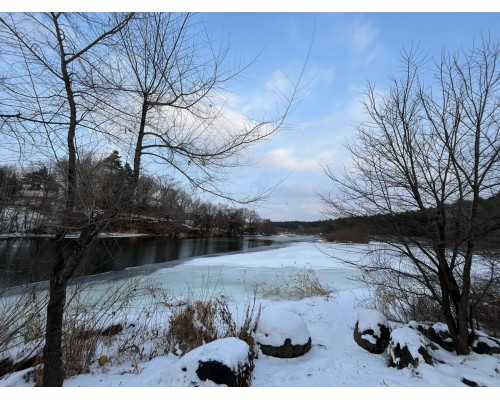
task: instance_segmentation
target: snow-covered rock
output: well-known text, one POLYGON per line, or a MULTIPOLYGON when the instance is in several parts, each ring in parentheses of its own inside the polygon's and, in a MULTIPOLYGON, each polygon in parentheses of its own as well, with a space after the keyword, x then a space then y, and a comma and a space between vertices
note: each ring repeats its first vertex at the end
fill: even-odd
POLYGON ((358 311, 358 318, 354 330, 354 339, 359 346, 372 353, 376 354, 380 354, 384 352, 388 345, 390 337, 390 326, 385 315, 376 310, 363 309, 358 311))
POLYGON ((388 349, 388 356, 390 365, 399 369, 405 368, 409 366, 417 367, 421 361, 431 365, 433 364, 432 358, 427 349, 431 345, 428 339, 424 336, 408 326, 403 326, 405 327, 395 329, 391 332, 390 341, 388 349))
MULTIPOLYGON (((439 322, 431 325, 420 324, 412 320, 408 325, 413 329, 417 330, 423 334, 428 339, 434 343, 451 352, 455 352, 455 347, 451 338, 447 325, 439 322)), ((472 345, 472 349, 475 353, 482 354, 500 354, 500 339, 492 337, 480 331, 475 331, 472 345)))
POLYGON ((407 325, 411 328, 417 330, 423 334, 426 338, 442 347, 447 351, 454 352, 455 348, 448 329, 447 325, 443 323, 439 322, 435 323, 431 325, 427 324, 422 324, 412 321, 407 325))
POLYGON ((300 316, 295 313, 279 307, 269 307, 264 309, 261 313, 254 338, 264 355, 282 358, 291 358, 301 356, 311 349, 311 336, 305 323, 300 316))
POLYGON ((220 385, 233 386, 249 386, 253 369, 253 361, 249 357, 249 345, 245 342, 237 338, 229 337, 214 341, 194 349, 186 354, 171 365, 165 373, 162 379, 162 383, 168 386, 216 386, 220 385))
POLYGON ((474 340, 472 346, 474 352, 480 354, 487 354, 491 355, 496 354, 500 354, 500 340, 496 338, 487 335, 483 333, 478 331, 474 340))

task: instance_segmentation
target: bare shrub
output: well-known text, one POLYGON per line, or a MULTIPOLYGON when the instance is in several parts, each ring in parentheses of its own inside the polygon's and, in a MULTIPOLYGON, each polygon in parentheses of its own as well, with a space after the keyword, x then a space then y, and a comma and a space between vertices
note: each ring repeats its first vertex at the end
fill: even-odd
POLYGON ((442 315, 438 304, 430 297, 423 294, 407 293, 401 293, 396 289, 385 286, 377 286, 371 292, 369 296, 359 303, 362 307, 379 310, 389 319, 393 321, 407 323, 412 320, 422 322, 433 322, 442 321, 442 315))
POLYGON ((474 328, 485 332, 490 335, 497 337, 500 335, 500 276, 495 279, 489 279, 485 278, 475 280, 473 284, 471 297, 473 307, 471 311, 471 316, 475 324, 474 328))
POLYGON ((270 298, 302 299, 307 297, 320 296, 328 296, 332 291, 324 286, 320 281, 313 269, 304 267, 303 269, 292 269, 287 272, 281 270, 276 273, 276 279, 272 282, 267 282, 260 287, 261 294, 265 297, 270 298))
POLYGON ((241 382, 237 382, 238 386, 249 386, 251 382, 254 366, 254 361, 258 356, 259 351, 256 343, 254 337, 262 310, 261 305, 256 308, 256 295, 254 294, 252 301, 246 304, 245 308, 243 321, 237 331, 236 337, 246 342, 249 346, 249 365, 248 369, 244 371, 241 378, 241 382))
POLYGON ((175 353, 181 355, 193 349, 202 345, 224 337, 235 336, 236 330, 236 325, 228 306, 225 300, 216 298, 205 301, 197 300, 188 304, 173 312, 169 321, 169 329, 167 341, 169 350, 175 353))
POLYGON ((65 377, 67 378, 78 374, 90 372, 90 365, 96 357, 96 351, 98 344, 100 338, 98 332, 88 329, 93 325, 92 318, 85 318, 85 320, 79 321, 73 319, 65 321, 64 326, 65 332, 63 338, 63 353, 65 377))
POLYGON ((89 366, 98 358, 96 353, 97 349, 109 353, 131 357, 135 372, 139 372, 137 366, 138 361, 148 361, 155 357, 166 353, 165 344, 167 318, 165 314, 167 309, 165 305, 166 292, 146 275, 120 281, 114 284, 100 287, 92 283, 88 284, 81 283, 73 288, 73 294, 67 308, 67 315, 73 316, 65 321, 65 336, 64 345, 66 357, 66 376, 88 370, 89 366))
MULTIPOLYGON (((99 356, 98 351, 111 355, 116 359, 122 354, 135 365, 134 372, 139 372, 137 365, 139 361, 147 361, 159 355, 165 355, 168 351, 165 346, 167 334, 169 309, 166 303, 167 293, 146 276, 138 277, 104 285, 83 280, 76 282, 68 290, 68 297, 63 325, 63 364, 65 378, 88 372, 99 356), (114 329, 115 335, 105 335, 106 330, 120 325, 129 329, 114 329)), ((14 295, 6 288, 0 296, 0 359, 7 358, 15 360, 22 360, 41 353, 43 347, 45 310, 48 294, 31 289, 24 293, 14 295)), ((29 378, 34 379, 37 386, 43 385, 41 373, 37 372, 29 378)))
POLYGON ((41 352, 43 343, 44 329, 44 310, 47 300, 47 295, 38 292, 33 288, 26 288, 22 293, 15 293, 8 289, 4 289, 0 295, 0 359, 7 358, 14 360, 20 360, 27 359, 41 352))
MULTIPOLYGON (((396 276, 386 267, 388 260, 383 260, 380 255, 376 257, 372 256, 373 265, 379 266, 378 270, 367 272, 361 278, 369 286, 373 288, 369 296, 360 303, 364 306, 377 309, 394 321, 407 323, 412 320, 420 322, 441 322, 445 320, 442 310, 442 306, 423 284, 418 285, 404 278, 396 276)), ((476 330, 481 330, 496 337, 500 331, 500 323, 498 317, 500 309, 500 279, 485 274, 480 269, 481 263, 485 263, 485 259, 478 261, 478 270, 471 280, 470 311, 470 318, 468 322, 469 329, 472 334, 476 330)), ((427 285, 438 284, 429 281, 427 285)))
POLYGON ((261 311, 261 306, 256 304, 256 296, 254 295, 253 300, 245 305, 242 323, 238 326, 229 308, 227 301, 223 298, 214 298, 207 300, 197 300, 182 306, 173 312, 169 320, 169 325, 167 341, 169 350, 180 356, 201 345, 226 337, 235 337, 246 342, 249 346, 248 363, 238 374, 236 381, 236 386, 247 386, 251 384, 254 367, 254 360, 258 355, 258 349, 253 336, 256 330, 261 311))

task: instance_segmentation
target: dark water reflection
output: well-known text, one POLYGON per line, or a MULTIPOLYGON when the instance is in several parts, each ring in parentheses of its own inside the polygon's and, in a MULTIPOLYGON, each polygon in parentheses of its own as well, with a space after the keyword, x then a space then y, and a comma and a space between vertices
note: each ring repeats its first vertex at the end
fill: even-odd
MULTIPOLYGON (((238 251, 244 251, 261 246, 270 246, 274 241, 259 237, 176 239, 161 237, 141 236, 139 237, 104 238, 97 240, 90 250, 89 255, 76 275, 81 276, 117 271, 136 266, 185 259, 191 257, 238 251)), ((55 241, 51 238, 15 238, 17 239, 0 240, 0 287, 10 286, 41 281, 49 279, 55 251, 55 241)), ((66 239, 66 246, 67 256, 71 251, 71 239, 66 239)))

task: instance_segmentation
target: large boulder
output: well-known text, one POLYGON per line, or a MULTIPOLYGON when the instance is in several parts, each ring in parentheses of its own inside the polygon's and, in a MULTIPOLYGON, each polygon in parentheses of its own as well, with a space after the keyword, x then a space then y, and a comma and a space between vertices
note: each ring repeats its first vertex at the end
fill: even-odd
MULTIPOLYGON (((419 331, 428 339, 434 343, 451 352, 455 352, 455 347, 451 338, 447 325, 443 323, 435 323, 431 325, 425 324, 420 324, 414 321, 413 321, 408 324, 411 328, 419 331)), ((486 354, 491 355, 496 354, 500 354, 500 339, 492 337, 480 331, 475 331, 472 343, 472 350, 479 354, 486 354)))
POLYGON ((259 346, 263 354, 270 356, 281 358, 292 358, 300 356, 309 351, 311 347, 311 336, 305 323, 300 316, 295 313, 283 309, 278 307, 268 307, 261 312, 256 331, 254 337, 255 341, 259 346))
POLYGON ((214 341, 194 349, 187 353, 169 367, 162 380, 162 383, 168 386, 215 386, 222 385, 235 387, 236 386, 249 386, 251 381, 254 366, 253 361, 250 357, 250 348, 247 343, 237 338, 229 337, 214 341))
POLYGON ((500 340, 496 338, 487 335, 482 332, 478 331, 473 341, 472 347, 473 351, 479 354, 487 354, 491 355, 496 354, 500 354, 500 340))
POLYGON ((428 339, 432 342, 437 344, 446 350, 451 352, 456 351, 448 329, 447 325, 443 323, 438 322, 431 325, 427 324, 420 324, 412 320, 408 325, 408 326, 420 332, 428 339))
POLYGON ((358 318, 354 330, 354 339, 357 344, 364 349, 372 353, 377 354, 383 353, 389 344, 390 336, 390 326, 385 315, 376 310, 363 309, 358 312, 358 318))
POLYGON ((400 369, 411 367, 415 368, 422 362, 432 365, 434 360, 427 349, 432 347, 427 338, 413 329, 405 325, 404 327, 395 329, 391 332, 390 341, 388 348, 388 357, 390 366, 400 369))

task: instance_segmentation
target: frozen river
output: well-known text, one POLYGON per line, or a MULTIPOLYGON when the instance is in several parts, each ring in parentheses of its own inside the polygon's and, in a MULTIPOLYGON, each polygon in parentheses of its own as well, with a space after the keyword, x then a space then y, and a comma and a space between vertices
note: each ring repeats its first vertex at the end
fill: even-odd
MULTIPOLYGON (((258 297, 273 297, 273 293, 279 297, 288 296, 288 292, 305 287, 315 279, 325 290, 338 291, 358 288, 364 286, 359 279, 360 271, 335 259, 331 255, 353 260, 361 254, 357 245, 336 245, 335 249, 322 241, 319 237, 281 236, 273 236, 265 239, 269 241, 266 246, 243 247, 243 249, 224 254, 219 253, 157 263, 152 263, 86 277, 84 282, 89 285, 85 292, 91 302, 104 297, 118 287, 124 288, 133 285, 158 289, 169 299, 224 297, 235 302, 247 300, 255 294, 258 297)), ((141 302, 151 301, 146 293, 141 302)), ((46 287, 46 283, 42 283, 37 285, 42 290, 46 287)), ((21 286, 10 293, 24 291, 21 286)))
MULTIPOLYGON (((108 236, 99 239, 93 244, 86 259, 76 275, 81 276, 95 275, 112 272, 116 272, 134 267, 164 263, 163 267, 179 264, 179 260, 189 259, 194 257, 224 253, 249 251, 261 247, 273 246, 298 239, 286 236, 264 237, 260 236, 248 237, 222 238, 175 239, 160 236, 108 236)), ((0 240, 0 287, 20 285, 48 280, 55 253, 55 242, 53 238, 47 237, 33 237, 31 238, 10 238, 0 240)), ((71 252, 71 239, 66 239, 66 250, 68 257, 71 252)))
MULTIPOLYGON (((133 279, 142 275, 155 285, 160 286, 172 298, 224 296, 230 300, 241 301, 252 297, 254 293, 259 296, 270 294, 272 289, 278 289, 283 286, 308 285, 300 279, 316 279, 327 290, 338 291, 358 288, 364 286, 359 279, 360 271, 344 264, 331 257, 332 248, 317 238, 276 238, 273 245, 266 247, 261 247, 248 251, 212 256, 197 257, 181 262, 161 263, 134 268, 111 276, 107 280, 99 279, 99 285, 104 292, 108 284, 120 278, 133 279)), ((357 245, 335 245, 335 255, 352 260, 360 255, 357 245)))

